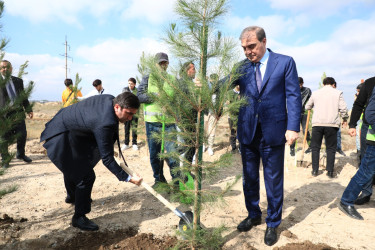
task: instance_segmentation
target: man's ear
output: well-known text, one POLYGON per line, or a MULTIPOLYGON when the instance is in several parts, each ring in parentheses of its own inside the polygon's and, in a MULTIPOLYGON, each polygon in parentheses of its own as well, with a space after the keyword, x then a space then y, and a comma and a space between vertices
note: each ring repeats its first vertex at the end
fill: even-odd
POLYGON ((117 111, 121 111, 121 106, 119 104, 115 104, 114 106, 114 110, 117 111))

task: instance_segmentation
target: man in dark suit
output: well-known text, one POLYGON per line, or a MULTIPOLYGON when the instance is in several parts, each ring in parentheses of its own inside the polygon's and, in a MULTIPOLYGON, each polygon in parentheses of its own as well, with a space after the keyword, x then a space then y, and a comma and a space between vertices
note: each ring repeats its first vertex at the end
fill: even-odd
MULTIPOLYGON (((21 121, 15 124, 9 132, 4 134, 2 142, 0 146, 0 151, 2 158, 2 165, 5 169, 9 166, 10 158, 11 158, 8 151, 9 142, 11 137, 17 134, 20 134, 17 138, 17 152, 16 157, 28 163, 33 162, 30 158, 25 155, 25 148, 27 135, 24 112, 28 114, 29 118, 32 119, 33 115, 32 109, 29 102, 26 97, 22 102, 22 107, 10 107, 14 110, 9 112, 6 116, 9 117, 17 113, 23 113, 24 119, 21 119, 21 121)), ((6 60, 2 60, 0 63, 0 71, 2 80, 8 80, 4 87, 0 89, 0 108, 3 108, 8 102, 12 105, 15 100, 21 95, 24 89, 23 80, 17 77, 11 76, 12 72, 12 66, 10 62, 6 60)))
MULTIPOLYGON (((137 114, 130 120, 125 122, 124 130, 125 132, 125 139, 123 147, 120 149, 124 150, 130 148, 129 144, 130 136, 130 130, 132 125, 133 125, 132 134, 132 144, 133 150, 138 150, 137 141, 137 134, 138 118, 138 114, 137 114)), ((131 77, 128 81, 128 87, 123 88, 123 92, 130 92, 136 95, 137 95, 136 80, 135 78, 131 77)))
POLYGON ((284 156, 285 142, 292 144, 298 137, 301 109, 301 97, 296 67, 294 61, 291 57, 275 53, 266 48, 266 36, 263 28, 255 26, 244 28, 240 37, 242 47, 247 58, 240 63, 237 69, 238 79, 233 83, 240 86, 241 91, 240 95, 247 98, 248 105, 241 107, 239 113, 237 135, 240 145, 243 167, 243 185, 246 207, 248 211, 248 217, 239 224, 237 228, 241 232, 250 230, 253 226, 261 224, 261 210, 259 206, 260 197, 259 192, 259 175, 260 159, 262 159, 264 177, 268 203, 266 223, 267 227, 264 239, 265 244, 270 246, 277 242, 276 229, 281 222, 283 200, 284 156))
POLYGON ((46 141, 44 145, 47 151, 47 155, 56 166, 64 174, 64 181, 67 192, 66 203, 75 203, 75 213, 72 219, 72 225, 83 230, 98 230, 98 226, 84 215, 91 211, 91 192, 96 177, 93 169, 100 159, 107 168, 121 181, 126 181, 140 186, 142 179, 139 175, 133 176, 128 175, 117 163, 114 158, 114 144, 118 138, 118 128, 119 122, 123 123, 128 120, 136 113, 140 105, 137 97, 130 93, 122 93, 115 98, 111 95, 104 94, 91 97, 80 102, 62 109, 55 115, 53 119, 46 124, 46 128, 41 135, 41 141, 46 141))

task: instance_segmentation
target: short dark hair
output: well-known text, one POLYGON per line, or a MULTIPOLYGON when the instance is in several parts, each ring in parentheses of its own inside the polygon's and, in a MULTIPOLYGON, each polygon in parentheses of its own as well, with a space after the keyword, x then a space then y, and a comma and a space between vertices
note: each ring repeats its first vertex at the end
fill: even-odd
POLYGON ((324 77, 323 84, 324 85, 336 85, 335 79, 332 77, 326 77, 325 79, 324 77))
POLYGON ((113 99, 113 105, 117 104, 120 105, 121 108, 132 108, 139 109, 140 105, 140 103, 138 97, 130 92, 123 92, 123 93, 118 95, 118 96, 113 99))
POLYGON ((359 89, 360 90, 363 85, 362 83, 358 85, 357 85, 356 89, 359 89))
POLYGON ((67 87, 73 84, 73 81, 71 79, 67 78, 68 79, 65 79, 64 83, 66 87, 67 85, 67 87))
POLYGON ((136 83, 136 79, 132 77, 127 80, 130 81, 134 83, 135 85, 136 83))
POLYGON ((298 77, 299 83, 299 84, 303 84, 304 82, 303 78, 302 77, 298 77))
POLYGON ((95 79, 97 80, 94 80, 92 85, 95 87, 96 87, 102 84, 102 81, 99 79, 95 79))

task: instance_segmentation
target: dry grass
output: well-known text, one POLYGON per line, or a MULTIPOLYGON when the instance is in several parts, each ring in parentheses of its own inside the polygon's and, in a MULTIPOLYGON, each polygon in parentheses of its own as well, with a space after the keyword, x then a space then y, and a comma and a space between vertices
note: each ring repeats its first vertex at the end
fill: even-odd
MULTIPOLYGON (((28 139, 36 139, 40 138, 40 134, 44 129, 47 122, 60 110, 62 106, 61 102, 54 102, 40 103, 36 102, 34 105, 34 119, 26 119, 28 139)), ((229 128, 227 116, 220 119, 217 125, 215 140, 215 146, 219 149, 224 147, 229 144, 230 129, 229 128)), ((342 130, 342 144, 343 150, 351 150, 355 149, 355 145, 348 134, 348 128, 342 130)), ((146 139, 145 127, 144 122, 142 114, 139 119, 138 126, 138 143, 145 145, 146 139)), ((119 131, 120 141, 123 142, 124 138, 124 125, 121 124, 119 127, 119 131)), ((302 145, 303 137, 301 132, 298 142, 298 147, 302 149, 302 145)), ((321 146, 324 148, 324 144, 321 146)))
MULTIPOLYGON (((62 107, 62 102, 49 102, 43 103, 35 102, 33 107, 34 115, 33 119, 26 118, 27 133, 28 139, 39 139, 41 134, 45 127, 45 125, 62 107)), ((141 117, 138 124, 138 143, 145 143, 146 139, 145 132, 145 128, 144 124, 143 117, 141 117)), ((119 134, 121 143, 124 139, 124 125, 120 124, 119 129, 119 134)))
POLYGON ((26 121, 27 131, 28 135, 28 139, 36 139, 40 138, 40 135, 42 131, 43 131, 45 127, 45 123, 46 123, 60 110, 62 106, 61 102, 49 102, 43 103, 35 102, 34 105, 33 109, 34 113, 34 118, 32 119, 27 118, 26 121))

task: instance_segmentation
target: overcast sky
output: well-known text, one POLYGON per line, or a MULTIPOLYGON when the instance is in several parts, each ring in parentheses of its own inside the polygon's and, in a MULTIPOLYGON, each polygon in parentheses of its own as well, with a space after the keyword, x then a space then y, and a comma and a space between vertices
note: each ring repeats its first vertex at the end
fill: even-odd
MULTIPOLYGON (((122 88, 127 86, 127 79, 139 75, 137 68, 142 51, 152 54, 162 51, 169 53, 168 46, 162 43, 161 38, 169 23, 176 21, 178 17, 173 11, 175 0, 66 0, 62 1, 40 0, 5 0, 5 11, 0 22, 3 26, 1 36, 10 39, 5 58, 12 62, 16 72, 19 66, 29 60, 28 75, 24 76, 26 83, 32 79, 36 84, 31 100, 61 100, 61 94, 65 87, 63 83, 65 78, 65 59, 61 55, 65 53, 65 35, 70 46, 68 65, 69 69, 68 77, 74 79, 77 71, 82 78, 82 94, 86 95, 93 91, 92 82, 98 78, 102 80, 104 88, 114 95, 121 93, 122 88)), ((221 20, 218 28, 226 36, 230 36, 237 40, 240 51, 239 34, 244 27, 252 25, 262 26, 266 31, 268 47, 276 52, 292 56, 296 62, 299 75, 304 78, 306 86, 316 91, 323 72, 335 78, 339 89, 343 91, 348 107, 352 107, 355 90, 361 79, 366 79, 375 75, 375 0, 231 0, 228 14, 221 20)))

